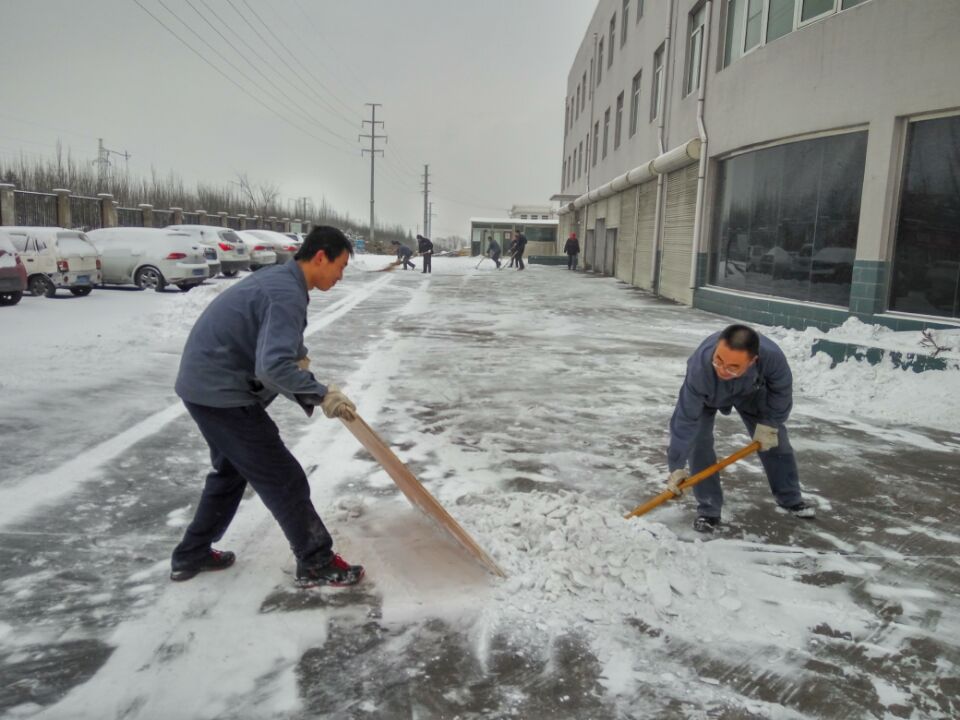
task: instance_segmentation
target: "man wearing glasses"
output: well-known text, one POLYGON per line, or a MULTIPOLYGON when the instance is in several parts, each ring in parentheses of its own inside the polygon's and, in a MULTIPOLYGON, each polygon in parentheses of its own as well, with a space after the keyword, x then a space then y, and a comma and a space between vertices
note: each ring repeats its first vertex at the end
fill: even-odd
MULTIPOLYGON (((796 517, 810 519, 815 518, 815 510, 802 499, 796 461, 785 425, 792 407, 792 374, 784 354, 774 342, 745 325, 732 325, 703 341, 687 361, 687 371, 669 427, 668 465, 670 472, 667 488, 677 495, 683 494, 678 485, 686 478, 717 462, 713 436, 715 415, 718 410, 725 415, 735 408, 755 441, 761 444, 759 455, 772 492, 778 504, 796 517)), ((694 486, 693 491, 698 504, 698 515, 693 526, 698 532, 711 533, 720 525, 723 494, 718 473, 694 486)))

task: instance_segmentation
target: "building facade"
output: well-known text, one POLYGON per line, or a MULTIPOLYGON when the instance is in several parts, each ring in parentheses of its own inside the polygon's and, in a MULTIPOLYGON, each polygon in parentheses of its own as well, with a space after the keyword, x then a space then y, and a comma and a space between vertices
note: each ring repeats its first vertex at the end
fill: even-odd
POLYGON ((794 327, 838 325, 851 315, 898 329, 960 325, 960 83, 954 69, 960 65, 960 3, 956 0, 600 0, 570 69, 565 102, 561 192, 577 199, 560 207, 558 243, 575 230, 581 238, 586 266, 677 301, 749 321, 794 327))

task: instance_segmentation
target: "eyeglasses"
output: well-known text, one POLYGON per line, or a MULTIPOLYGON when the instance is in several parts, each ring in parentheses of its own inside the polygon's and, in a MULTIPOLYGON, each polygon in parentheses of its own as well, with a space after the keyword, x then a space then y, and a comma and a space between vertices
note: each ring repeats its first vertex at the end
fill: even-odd
POLYGON ((712 364, 716 369, 734 377, 738 377, 745 373, 750 366, 750 364, 744 367, 726 365, 721 362, 715 357, 712 361, 712 364))

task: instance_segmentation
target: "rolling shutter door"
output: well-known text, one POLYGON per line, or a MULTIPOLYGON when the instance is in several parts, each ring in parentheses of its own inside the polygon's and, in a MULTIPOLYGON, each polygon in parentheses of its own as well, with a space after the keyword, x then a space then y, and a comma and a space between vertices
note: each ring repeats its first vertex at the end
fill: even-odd
POLYGON ((639 205, 637 223, 636 246, 636 260, 634 264, 632 285, 644 289, 651 289, 651 280, 653 249, 653 240, 656 209, 657 189, 657 181, 648 181, 638 187, 639 197, 639 205))
POLYGON ((639 188, 633 187, 620 194, 620 218, 617 242, 616 277, 625 282, 633 284, 633 262, 636 245, 636 195, 639 188))
POLYGON ((659 290, 661 296, 687 304, 692 304, 692 290, 689 286, 693 243, 693 231, 696 202, 697 176, 698 167, 696 163, 668 174, 666 181, 666 197, 659 290))

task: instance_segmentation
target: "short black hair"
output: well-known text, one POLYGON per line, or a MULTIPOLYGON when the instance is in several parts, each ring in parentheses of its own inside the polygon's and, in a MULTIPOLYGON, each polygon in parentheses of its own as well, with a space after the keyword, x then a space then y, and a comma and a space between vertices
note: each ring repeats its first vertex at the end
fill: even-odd
POLYGON ((340 256, 342 252, 347 251, 352 258, 354 254, 354 249, 352 244, 342 231, 332 226, 317 226, 312 229, 295 255, 293 259, 299 261, 312 259, 319 251, 323 251, 328 260, 333 260, 340 256))
POLYGON ((746 325, 738 324, 734 324, 725 328, 721 333, 720 337, 732 350, 746 350, 751 357, 757 357, 759 353, 759 334, 754 330, 746 325))

